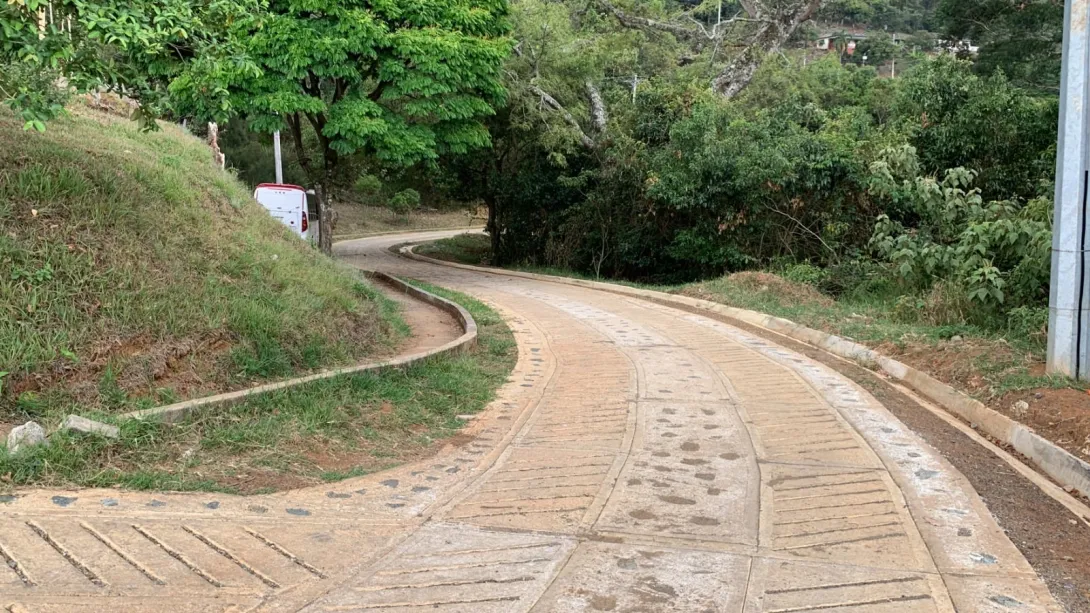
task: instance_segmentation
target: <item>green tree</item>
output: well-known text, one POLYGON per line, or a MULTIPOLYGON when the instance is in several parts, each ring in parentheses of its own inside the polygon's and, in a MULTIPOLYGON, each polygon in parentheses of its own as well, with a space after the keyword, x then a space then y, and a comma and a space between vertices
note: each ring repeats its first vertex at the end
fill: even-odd
MULTIPOLYGON (((335 0, 319 3, 308 0, 272 0, 267 12, 252 22, 246 35, 248 55, 261 68, 258 74, 227 72, 213 75, 230 94, 231 107, 245 112, 256 130, 273 131, 287 123, 301 166, 318 192, 322 228, 328 228, 333 214, 326 202, 326 186, 345 157, 355 154, 369 155, 386 164, 405 165, 436 160, 441 154, 459 154, 490 145, 489 133, 482 120, 506 99, 499 70, 510 51, 506 0, 335 0), (303 137, 308 129, 317 139, 317 159, 313 159, 303 137)), ((201 80, 177 80, 171 92, 188 105, 199 106, 205 98, 201 80)), ((329 232, 322 232, 322 250, 330 251, 329 232)))
POLYGON ((20 112, 28 127, 44 131, 46 122, 64 109, 58 90, 85 91, 102 86, 140 100, 137 118, 145 129, 155 129, 154 118, 170 110, 169 85, 183 76, 200 89, 201 103, 198 109, 202 118, 225 118, 232 111, 227 91, 212 84, 208 76, 229 73, 256 75, 256 67, 245 57, 238 35, 262 9, 261 0, 20 0, 10 0, 0 6, 0 100, 20 112), (19 77, 32 72, 35 78, 19 77))
POLYGON ((896 58, 899 50, 897 44, 893 40, 891 36, 883 32, 878 32, 859 42, 853 56, 853 60, 871 66, 881 66, 896 58))
POLYGON ((989 75, 999 68, 1016 84, 1042 91, 1055 92, 1059 87, 1062 47, 1064 3, 1054 0, 941 0, 937 10, 937 19, 941 22, 945 37, 951 40, 967 40, 980 47, 975 59, 976 72, 989 75))

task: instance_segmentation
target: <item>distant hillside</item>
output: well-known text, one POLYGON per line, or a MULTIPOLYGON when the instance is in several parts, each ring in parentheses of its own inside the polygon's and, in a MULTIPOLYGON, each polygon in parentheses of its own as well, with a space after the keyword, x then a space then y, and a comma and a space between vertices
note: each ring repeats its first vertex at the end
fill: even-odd
POLYGON ((46 134, 23 131, 21 120, 0 109, 0 373, 0 426, 43 415, 57 415, 73 405, 113 412, 241 386, 252 380, 281 376, 388 351, 405 329, 390 305, 352 271, 324 258, 269 217, 231 175, 214 167, 208 147, 176 126, 162 125, 162 131, 143 135, 132 121, 76 106, 70 116, 49 124, 46 134))

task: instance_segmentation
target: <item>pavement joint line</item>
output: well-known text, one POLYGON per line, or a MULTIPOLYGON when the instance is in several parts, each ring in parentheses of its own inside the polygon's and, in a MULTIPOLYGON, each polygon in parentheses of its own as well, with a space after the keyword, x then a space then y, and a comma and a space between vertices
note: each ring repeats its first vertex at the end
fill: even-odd
POLYGON ((327 578, 327 575, 317 568, 305 561, 277 543, 266 537, 260 533, 248 527, 244 527, 244 530, 253 537, 286 558, 293 563, 322 579, 327 578))
POLYGON ((885 488, 860 491, 842 492, 837 492, 826 494, 821 494, 809 496, 801 496, 782 498, 776 498, 775 502, 780 503, 798 500, 805 500, 840 497, 863 495, 880 492, 885 493, 889 490, 885 488))
POLYGON ((584 512, 587 510, 587 506, 579 507, 555 509, 536 509, 509 511, 494 513, 467 515, 454 515, 448 516, 448 519, 454 521, 461 521, 484 518, 517 515, 552 513, 563 514, 561 513, 584 512))
POLYGON ((263 573, 219 543, 188 525, 182 525, 183 529, 213 550, 238 566, 243 570, 256 578, 269 587, 274 589, 278 589, 282 586, 274 580, 263 573))
POLYGON ((325 607, 325 611, 356 611, 374 609, 381 609, 419 607, 426 607, 437 608, 441 606, 472 604, 480 604, 498 602, 512 602, 520 600, 521 596, 508 596, 506 597, 498 597, 474 599, 464 599, 444 601, 436 601, 416 602, 412 601, 359 605, 335 606, 325 607))
POLYGON ((848 532, 885 527, 903 525, 900 520, 895 522, 890 522, 875 524, 860 525, 843 528, 792 534, 782 534, 773 536, 776 539, 783 539, 802 538, 835 533, 848 532))
MULTIPOLYGON (((829 505, 825 505, 809 507, 804 507, 793 509, 787 509, 779 508, 774 511, 778 514, 786 513, 805 512, 820 510, 847 508, 855 508, 865 506, 869 506, 881 504, 887 504, 896 506, 895 502, 891 499, 860 503, 856 502, 847 504, 829 505)), ((883 490, 883 493, 888 495, 888 491, 883 490)))
POLYGON ((155 536, 142 526, 136 524, 132 524, 133 529, 150 541, 159 547, 170 556, 178 561, 199 577, 215 587, 221 588, 225 585, 206 571, 194 563, 186 556, 181 552, 167 544, 162 540, 155 536))
POLYGON ((30 577, 21 563, 15 558, 11 554, 1 542, 0 545, 0 558, 2 558, 6 566, 10 568, 17 576, 25 586, 30 587, 35 586, 36 582, 30 577))
POLYGON ((93 584, 99 587, 108 587, 107 583, 102 579, 100 575, 90 568, 50 534, 42 527, 34 521, 27 521, 26 525, 41 538, 93 584))
POLYGON ((926 580, 922 575, 889 579, 881 579, 852 582, 846 582, 813 586, 765 590, 764 594, 781 594, 844 588, 845 587, 853 587, 902 583, 921 581, 926 580))
POLYGON ((862 601, 843 601, 836 603, 813 605, 807 605, 801 606, 767 610, 766 613, 801 613, 812 611, 845 608, 852 608, 884 604, 889 604, 925 600, 934 600, 930 594, 922 595, 909 595, 862 601))
POLYGON ((166 582, 145 565, 141 563, 133 557, 108 537, 97 530, 86 522, 81 521, 80 526, 105 546, 111 550, 123 560, 139 572, 149 580, 158 585, 166 585, 166 582))
POLYGON ((452 570, 457 570, 473 568, 485 568, 495 566, 508 566, 526 564, 535 564, 545 562, 551 562, 552 558, 542 557, 522 560, 499 561, 472 563, 437 566, 418 568, 403 568, 377 571, 374 575, 381 576, 395 576, 452 570))
POLYGON ((511 578, 493 578, 458 580, 445 581, 415 584, 384 585, 357 587, 353 588, 355 591, 364 592, 382 592, 392 590, 425 589, 435 587, 449 587, 473 585, 498 584, 503 584, 516 583, 535 580, 533 576, 518 576, 511 578))
POLYGON ((559 542, 546 542, 544 543, 534 543, 530 544, 491 548, 482 548, 462 550, 443 550, 432 553, 402 556, 398 559, 403 560, 425 559, 435 557, 453 556, 512 551, 517 550, 533 549, 553 547, 559 547, 563 544, 559 542))
POLYGON ((780 488, 776 486, 772 486, 775 493, 780 493, 785 492, 824 488, 867 483, 881 483, 882 479, 867 479, 865 480, 827 483, 820 483, 815 485, 811 485, 799 487, 785 488, 780 488))
POLYGON ((858 519, 891 515, 900 517, 900 513, 893 511, 879 513, 859 514, 844 516, 827 517, 785 521, 776 521, 772 522, 772 526, 796 525, 810 523, 818 523, 828 521, 838 521, 848 519, 858 519))

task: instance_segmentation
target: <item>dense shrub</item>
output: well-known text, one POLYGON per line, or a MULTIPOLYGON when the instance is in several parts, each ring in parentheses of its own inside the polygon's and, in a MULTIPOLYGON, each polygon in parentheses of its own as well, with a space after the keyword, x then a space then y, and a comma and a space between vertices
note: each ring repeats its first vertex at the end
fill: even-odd
POLYGON ((542 137, 529 110, 517 106, 492 127, 499 151, 477 171, 482 199, 490 204, 497 262, 552 265, 596 275, 660 282, 690 281, 745 269, 772 269, 832 296, 897 300, 904 315, 941 323, 971 316, 992 320, 1017 311, 1021 328, 1034 327, 1047 296, 1050 192, 1055 153, 1056 102, 1014 87, 1001 73, 981 78, 967 63, 948 57, 922 60, 901 79, 880 79, 872 68, 842 64, 832 55, 806 66, 784 58, 770 58, 743 95, 729 102, 681 80, 642 82, 633 100, 614 104, 608 133, 593 150, 558 145, 553 136, 542 137))
MULTIPOLYGON (((961 298, 974 304, 985 314, 1001 312, 1012 307, 1043 304, 1047 299, 1049 276, 1049 252, 1051 244, 1050 200, 1043 198, 1025 203, 1017 199, 985 202, 980 189, 973 186, 978 173, 962 168, 949 169, 941 180, 928 176, 908 176, 898 183, 892 169, 896 165, 884 160, 874 163, 874 192, 891 201, 911 223, 897 221, 885 214, 879 216, 870 244, 878 257, 891 264, 891 272, 911 289, 922 290, 942 286, 961 294, 961 298)), ((914 149, 908 148, 888 153, 890 158, 901 158, 900 167, 914 168, 914 149)))

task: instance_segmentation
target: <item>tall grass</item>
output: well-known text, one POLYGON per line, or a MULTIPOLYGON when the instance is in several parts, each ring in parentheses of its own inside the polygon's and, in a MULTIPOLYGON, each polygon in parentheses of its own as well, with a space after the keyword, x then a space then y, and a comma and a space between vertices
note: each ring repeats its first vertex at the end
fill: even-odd
POLYGON ((387 349, 404 330, 393 311, 356 273, 325 258, 294 237, 254 202, 245 186, 213 165, 209 148, 176 126, 164 124, 158 133, 141 133, 131 121, 78 107, 41 134, 26 131, 10 111, 0 111, 0 371, 10 372, 0 393, 0 421, 55 414, 69 404, 109 410, 229 388, 250 381, 353 360, 387 349))

